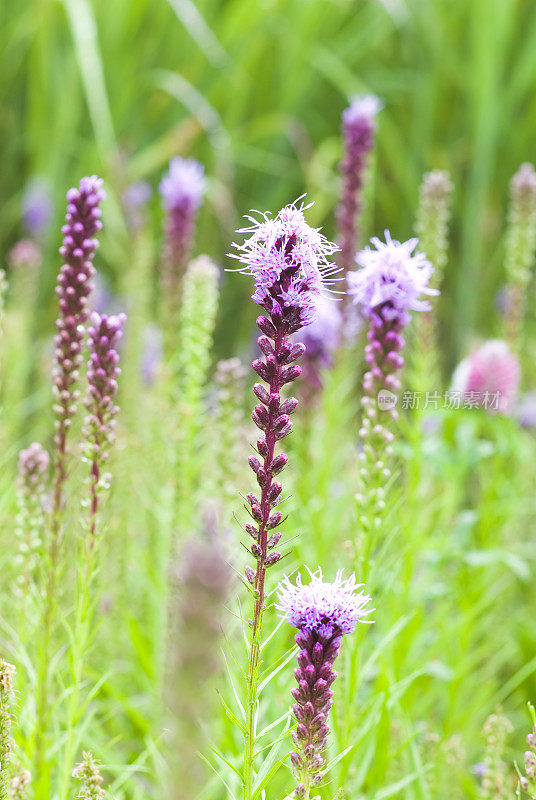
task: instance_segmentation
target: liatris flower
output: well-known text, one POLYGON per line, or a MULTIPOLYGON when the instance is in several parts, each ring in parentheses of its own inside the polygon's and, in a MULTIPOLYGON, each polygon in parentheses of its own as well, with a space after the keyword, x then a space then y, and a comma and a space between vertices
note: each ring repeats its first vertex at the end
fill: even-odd
POLYGON ((166 215, 166 226, 162 268, 162 280, 163 298, 166 310, 166 326, 175 326, 180 303, 181 287, 183 277, 189 258, 196 215, 201 204, 206 185, 203 166, 193 159, 184 159, 176 156, 170 162, 169 171, 163 178, 159 187, 166 215))
POLYGON ((163 357, 163 341, 162 330, 155 324, 149 323, 145 328, 143 332, 143 349, 140 361, 140 371, 143 382, 146 386, 152 386, 156 379, 163 357))
POLYGON ((283 520, 282 512, 274 510, 282 499, 282 486, 275 478, 286 466, 288 459, 284 453, 275 455, 276 444, 293 430, 290 415, 297 407, 297 400, 292 397, 282 400, 281 389, 300 375, 301 369, 295 362, 304 353, 305 345, 290 341, 290 336, 314 321, 317 299, 324 288, 326 279, 337 269, 327 258, 338 248, 306 223, 302 208, 291 205, 282 209, 274 220, 265 215, 259 220, 251 218, 252 226, 242 231, 248 235, 242 245, 235 245, 242 273, 254 276, 255 286, 253 298, 268 314, 257 317, 257 324, 261 332, 258 343, 264 358, 253 360, 253 369, 268 386, 258 383, 252 388, 259 401, 252 414, 253 421, 262 430, 256 444, 259 457, 251 456, 249 462, 261 491, 260 498, 253 493, 247 495, 253 524, 246 525, 245 529, 252 539, 251 552, 256 562, 256 570, 248 565, 245 570, 246 578, 253 588, 255 602, 253 615, 248 678, 247 723, 245 737, 244 776, 244 795, 249 800, 252 788, 255 729, 254 720, 257 695, 260 639, 265 598, 265 571, 280 560, 281 554, 276 548, 282 535, 278 532, 272 533, 283 520))
POLYGON ((395 419, 397 415, 396 406, 396 393, 400 388, 399 372, 404 362, 402 351, 405 344, 402 333, 411 318, 410 312, 427 310, 430 304, 420 296, 432 296, 440 293, 428 285, 434 268, 421 253, 414 253, 418 240, 412 239, 404 243, 392 240, 389 232, 385 231, 386 243, 374 237, 371 241, 376 250, 368 248, 357 254, 356 261, 362 268, 347 275, 349 293, 365 317, 369 319, 368 343, 365 350, 365 359, 369 367, 363 378, 364 395, 362 399, 363 417, 360 431, 363 447, 360 457, 362 464, 361 474, 365 492, 360 498, 362 507, 361 523, 365 530, 380 525, 380 512, 384 506, 384 484, 391 472, 384 459, 389 452, 386 448, 393 439, 393 433, 379 421, 375 401, 381 410, 395 419))
POLYGON ((435 170, 424 174, 420 190, 420 200, 416 224, 416 231, 419 238, 419 250, 424 253, 431 262, 434 268, 432 284, 435 288, 440 288, 443 272, 447 261, 448 233, 448 226, 450 215, 450 202, 453 186, 448 171, 435 170))
POLYGON ((308 404, 316 398, 323 387, 322 371, 332 365, 334 355, 340 343, 343 324, 343 315, 338 302, 328 297, 319 297, 316 306, 316 319, 304 329, 300 336, 306 349, 303 358, 303 378, 307 388, 305 400, 308 404))
POLYGON ((44 522, 44 502, 50 459, 48 452, 38 443, 34 442, 28 448, 21 451, 19 456, 18 465, 19 478, 18 483, 18 504, 19 508, 17 532, 20 542, 20 550, 21 566, 19 570, 19 575, 22 582, 24 594, 28 591, 36 563, 36 557, 42 541, 42 530, 44 522))
POLYGON ((46 181, 40 179, 36 179, 31 182, 24 193, 22 201, 22 210, 25 225, 30 235, 37 238, 43 235, 51 221, 53 214, 53 205, 50 187, 46 181))
POLYGON ((228 600, 231 587, 232 572, 227 560, 219 519, 213 508, 204 509, 202 532, 186 542, 182 551, 180 563, 176 568, 177 603, 173 610, 178 634, 172 638, 172 661, 166 682, 170 709, 173 713, 176 727, 172 743, 171 779, 168 794, 171 800, 186 800, 196 796, 206 781, 206 773, 198 753, 204 750, 205 738, 200 720, 209 719, 212 709, 212 700, 215 695, 213 683, 221 667, 221 645, 222 639, 221 614, 228 600))
POLYGON ((536 173, 532 164, 524 163, 512 178, 510 186, 511 201, 506 242, 506 268, 508 288, 507 314, 505 323, 506 337, 510 343, 518 342, 525 304, 525 296, 536 249, 536 173))
MULTIPOLYGON (((532 731, 528 734, 526 739, 528 747, 524 754, 524 765, 525 769, 524 774, 520 776, 517 795, 520 796, 520 788, 532 800, 536 800, 536 724, 533 725, 532 731)), ((531 705, 531 709, 534 714, 534 710, 531 705)))
POLYGON ((507 344, 501 340, 488 340, 460 363, 454 372, 451 392, 459 395, 464 405, 483 408, 492 414, 499 412, 509 414, 512 410, 516 400, 520 378, 520 368, 518 359, 510 350, 507 344))
POLYGON ((376 116, 381 107, 379 99, 372 95, 354 98, 349 107, 342 114, 342 130, 344 141, 344 155, 339 167, 342 175, 342 191, 337 216, 341 248, 340 264, 347 269, 351 268, 358 243, 357 217, 361 207, 361 193, 367 161, 367 155, 373 146, 376 129, 376 116))
POLYGON ((10 800, 25 800, 27 796, 27 792, 31 782, 31 775, 28 770, 24 770, 10 780, 10 800))
MULTIPOLYGON (((447 260, 448 238, 448 228, 452 188, 449 172, 436 170, 424 174, 420 191, 420 200, 416 223, 416 231, 419 238, 419 249, 433 265, 434 271, 431 281, 432 287, 440 289, 442 281, 442 277, 447 260)), ((415 346, 412 354, 411 385, 417 391, 424 391, 441 386, 437 341, 437 315, 430 310, 419 315, 415 337, 415 346)))
POLYGON ((81 782, 80 792, 77 797, 83 800, 104 800, 106 793, 102 787, 103 779, 100 773, 99 766, 97 762, 90 751, 83 752, 83 760, 74 769, 72 775, 81 782))
POLYGON ((489 716, 484 725, 483 733, 486 738, 486 748, 484 762, 485 767, 479 793, 480 800, 507 800, 512 794, 512 787, 508 785, 509 781, 505 764, 503 758, 507 735, 513 729, 508 719, 497 713, 489 716))
POLYGON ((42 260, 42 252, 38 245, 30 239, 22 239, 15 244, 9 252, 7 259, 9 265, 13 270, 28 269, 37 269, 41 266, 42 260))
POLYGON ((203 398, 211 360, 211 350, 218 306, 220 269, 208 256, 204 255, 192 261, 186 271, 181 305, 176 368, 178 372, 180 394, 178 399, 180 419, 178 457, 178 479, 179 499, 177 528, 183 532, 190 524, 194 498, 202 464, 199 454, 204 406, 203 398))
POLYGON ((14 692, 13 677, 15 668, 0 657, 0 800, 9 800, 9 766, 12 748, 11 733, 12 714, 11 709, 11 704, 14 692))
POLYGON ((136 231, 143 227, 145 220, 145 208, 152 194, 152 189, 149 183, 145 181, 136 181, 127 187, 123 192, 121 196, 121 200, 124 211, 127 224, 130 229, 136 231))
POLYGON ((82 179, 78 189, 74 188, 67 193, 67 204, 66 225, 62 228, 64 239, 60 252, 64 260, 58 279, 59 315, 55 340, 56 352, 56 368, 54 372, 56 427, 55 441, 57 450, 55 468, 54 511, 56 516, 62 504, 62 492, 66 477, 66 449, 67 437, 80 393, 76 388, 79 368, 82 362, 83 326, 88 316, 88 297, 91 291, 91 279, 94 273, 92 262, 98 243, 94 236, 102 228, 100 204, 105 195, 102 189, 102 180, 93 175, 82 179))
POLYGON ((126 319, 126 315, 110 316, 100 315, 95 312, 91 316, 91 325, 88 330, 88 343, 90 354, 87 373, 88 389, 85 403, 88 413, 85 421, 84 434, 87 440, 87 455, 91 465, 90 535, 93 544, 96 533, 96 519, 99 508, 99 498, 102 491, 109 483, 109 476, 102 474, 102 468, 108 457, 108 451, 114 439, 115 418, 119 410, 115 403, 118 387, 117 380, 121 371, 118 366, 119 360, 117 346, 122 334, 122 327, 126 319))
POLYGON ((294 673, 299 687, 291 691, 295 701, 293 711, 298 723, 296 731, 291 735, 297 750, 291 753, 291 761, 297 784, 294 795, 298 799, 309 800, 311 788, 321 781, 325 764, 323 754, 329 732, 328 715, 332 705, 333 691, 332 686, 338 674, 332 668, 339 653, 342 637, 354 631, 358 622, 371 622, 364 618, 373 611, 367 607, 371 597, 357 591, 363 584, 357 584, 353 574, 347 579, 343 579, 343 570, 338 570, 334 583, 324 582, 321 568, 310 574, 311 582, 304 586, 299 574, 295 585, 286 577, 279 590, 277 608, 290 625, 298 629, 295 639, 300 649, 297 657, 298 665, 294 673))

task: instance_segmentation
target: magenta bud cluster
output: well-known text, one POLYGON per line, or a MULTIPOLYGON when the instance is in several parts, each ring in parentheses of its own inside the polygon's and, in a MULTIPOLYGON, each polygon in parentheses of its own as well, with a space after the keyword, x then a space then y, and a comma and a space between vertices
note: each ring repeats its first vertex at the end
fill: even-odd
POLYGON ((57 332, 54 340, 56 351, 56 366, 54 377, 57 423, 57 444, 60 452, 64 452, 66 430, 75 411, 78 394, 74 387, 82 360, 82 349, 84 337, 83 326, 88 316, 88 297, 92 289, 91 280, 94 274, 93 259, 98 243, 95 236, 102 228, 100 204, 105 197, 101 179, 93 176, 81 179, 78 189, 72 188, 67 194, 67 206, 66 223, 61 230, 64 235, 63 244, 59 251, 65 261, 60 270, 56 291, 59 301, 59 316, 56 324, 57 332))
POLYGON ((341 265, 349 269, 352 265, 358 241, 357 220, 361 204, 361 194, 367 162, 367 157, 374 144, 376 128, 376 116, 381 106, 377 97, 371 96, 356 98, 342 114, 342 130, 344 146, 344 154, 339 166, 342 179, 342 188, 340 201, 336 216, 339 231, 341 250, 340 259, 341 265))
POLYGON ((41 444, 34 442, 27 448, 20 451, 18 462, 18 469, 20 481, 27 491, 32 491, 37 492, 42 491, 44 484, 45 484, 50 462, 50 457, 47 451, 43 448, 41 444))
POLYGON ((88 385, 86 403, 88 414, 85 427, 85 433, 95 454, 101 459, 107 459, 107 449, 114 437, 115 417, 119 410, 115 403, 118 387, 117 380, 121 372, 119 365, 118 343, 122 335, 122 327, 126 320, 126 315, 122 314, 115 316, 100 315, 95 312, 91 316, 91 324, 88 330, 88 345, 90 353, 87 375, 88 385))

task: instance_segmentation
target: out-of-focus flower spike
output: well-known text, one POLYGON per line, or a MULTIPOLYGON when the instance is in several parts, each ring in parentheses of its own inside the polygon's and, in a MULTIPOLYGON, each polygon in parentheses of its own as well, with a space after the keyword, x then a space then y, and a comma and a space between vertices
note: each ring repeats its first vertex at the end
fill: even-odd
POLYGON ((17 494, 18 504, 17 533, 19 540, 19 579, 24 600, 28 594, 37 563, 37 557, 43 541, 43 529, 45 518, 45 493, 47 484, 50 459, 48 452, 39 443, 35 442, 20 452, 18 463, 18 481, 17 494))
POLYGON ((505 323, 505 335, 507 340, 514 349, 518 349, 525 306, 526 290, 529 282, 536 251, 536 173, 531 163, 524 163, 513 177, 510 184, 510 206, 506 239, 506 259, 507 293, 505 323))
POLYGON ((10 764, 12 748, 12 738, 11 734, 12 720, 12 705, 14 693, 13 677, 16 669, 2 658, 0 658, 0 800, 10 800, 10 764))
POLYGON ((100 773, 99 765, 92 755, 91 751, 85 751, 83 754, 83 760, 74 768, 72 776, 80 781, 80 790, 78 796, 82 800, 103 800, 106 796, 106 792, 102 787, 103 779, 100 773))

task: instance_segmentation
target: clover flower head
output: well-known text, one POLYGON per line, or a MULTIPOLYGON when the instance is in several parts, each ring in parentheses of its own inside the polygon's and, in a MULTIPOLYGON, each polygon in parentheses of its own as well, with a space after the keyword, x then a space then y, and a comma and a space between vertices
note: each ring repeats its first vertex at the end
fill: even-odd
POLYGON ((509 413, 513 408, 516 400, 520 378, 520 368, 518 359, 503 340, 488 340, 473 352, 459 364, 454 373, 452 381, 452 390, 467 394, 472 393, 490 413, 496 412, 509 413))
POLYGON ((351 101, 350 105, 343 111, 342 117, 344 126, 353 126, 357 124, 366 124, 370 126, 374 126, 376 117, 383 105, 379 98, 372 94, 369 95, 355 96, 351 101))
POLYGON ((342 570, 338 570, 334 582, 324 582, 321 567, 315 572, 310 574, 310 583, 304 585, 300 574, 298 574, 295 585, 286 577, 281 584, 278 595, 277 609, 290 625, 300 630, 315 633, 327 639, 336 636, 340 636, 353 632, 358 622, 371 622, 363 619, 374 610, 365 608, 370 600, 369 596, 358 590, 363 585, 356 583, 355 573, 345 580, 342 570))
POLYGON ((202 198, 206 188, 206 182, 203 165, 194 159, 184 159, 178 156, 171 159, 168 173, 162 178, 159 187, 166 210, 170 211, 180 209, 190 213, 198 209, 201 204, 202 198))
POLYGON ((338 248, 318 230, 309 226, 305 219, 304 211, 311 206, 298 205, 294 203, 283 208, 274 219, 267 214, 261 215, 260 219, 248 217, 252 225, 237 232, 249 234, 242 244, 233 244, 237 252, 229 255, 244 265, 237 271, 255 277, 255 290, 252 299, 271 313, 279 314, 288 319, 289 333, 311 323, 315 317, 315 298, 327 288, 338 268, 328 259, 338 248))
POLYGON ((360 306, 365 316, 372 317, 381 309, 383 316, 388 319, 399 319, 406 325, 410 318, 409 311, 414 310, 422 311, 430 308, 429 303, 421 298, 422 294, 430 296, 438 295, 439 291, 428 284, 434 269, 423 253, 414 253, 419 240, 414 238, 402 243, 392 239, 390 233, 385 230, 385 243, 376 237, 370 239, 375 249, 368 247, 357 254, 356 261, 363 268, 347 273, 348 290, 355 304, 360 306))

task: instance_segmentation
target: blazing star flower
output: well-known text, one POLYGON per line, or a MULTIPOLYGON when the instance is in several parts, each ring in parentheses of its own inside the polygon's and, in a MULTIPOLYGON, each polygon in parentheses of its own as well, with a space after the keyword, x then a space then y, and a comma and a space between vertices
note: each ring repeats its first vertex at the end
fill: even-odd
POLYGON ((295 791, 295 798, 309 798, 310 788, 321 781, 325 764, 322 754, 325 748, 329 731, 327 720, 333 697, 332 686, 337 676, 332 666, 340 651, 342 636, 353 632, 359 622, 371 622, 365 619, 373 610, 366 607, 371 598, 358 590, 363 585, 356 583, 355 574, 344 580, 342 570, 338 570, 334 583, 325 582, 320 568, 314 573, 310 573, 310 584, 304 585, 299 574, 295 585, 286 577, 279 590, 277 607, 281 615, 294 627, 298 629, 295 639, 300 649, 297 657, 298 667, 294 670, 298 687, 291 692, 295 700, 293 711, 298 723, 296 731, 291 735, 297 750, 291 753, 291 761, 297 784, 295 791))
POLYGON ((356 261, 363 269, 347 273, 348 290, 355 303, 360 306, 364 315, 370 317, 374 315, 381 309, 383 318, 391 320, 398 319, 403 325, 410 321, 409 311, 414 310, 422 311, 431 308, 426 300, 421 299, 421 295, 434 296, 439 294, 439 290, 430 287, 429 282, 434 269, 423 253, 414 253, 419 239, 413 238, 403 243, 393 240, 387 229, 385 233, 386 243, 375 237, 370 241, 376 249, 366 248, 357 254, 356 261))
POLYGON ((201 204, 206 187, 206 182, 203 165, 194 159, 184 159, 180 157, 174 157, 169 163, 169 171, 161 180, 159 188, 166 210, 170 211, 180 208, 184 211, 192 212, 198 209, 201 204))
POLYGON ((241 245, 235 244, 237 254, 230 254, 244 266, 239 271, 255 278, 255 291, 251 298, 269 313, 282 319, 287 333, 292 333, 315 320, 315 300, 325 288, 338 268, 327 258, 339 248, 324 237, 319 230, 308 226, 303 213, 309 206, 291 204, 283 208, 273 220, 267 213, 258 220, 249 216, 252 225, 239 231, 250 235, 241 245))
POLYGON ((176 321, 180 311, 183 278, 188 264, 194 235, 196 216, 201 203, 206 186, 203 166, 195 160, 176 157, 171 160, 168 173, 163 177, 159 187, 166 215, 165 226, 165 239, 163 249, 161 274, 166 350, 171 351, 175 345, 176 321))
POLYGON ((518 359, 510 350, 506 342, 499 340, 489 340, 476 350, 459 364, 454 373, 452 383, 452 391, 459 392, 474 401, 474 405, 482 407, 491 413, 499 412, 508 413, 512 411, 517 395, 520 378, 520 368, 518 359))
POLYGON ((372 611, 365 607, 370 600, 369 596, 357 591, 363 585, 356 583, 355 573, 345 580, 343 576, 343 570, 338 570, 334 582, 324 582, 322 571, 320 567, 316 572, 310 574, 310 583, 303 585, 301 575, 297 576, 295 585, 286 577, 282 583, 279 591, 277 607, 281 615, 286 618, 289 624, 301 631, 307 631, 325 639, 352 633, 360 621, 372 611))
POLYGON ((342 180, 341 199, 336 213, 341 247, 340 263, 349 269, 353 261, 358 239, 357 219, 362 202, 361 196, 368 155, 373 146, 376 129, 376 117, 381 107, 381 102, 373 95, 354 98, 349 107, 344 110, 342 116, 342 131, 344 143, 344 154, 339 166, 342 180))
POLYGON ((38 238, 45 232, 52 219, 53 213, 53 205, 50 187, 48 183, 41 179, 35 179, 28 186, 23 196, 22 203, 22 211, 25 225, 30 235, 38 238))

